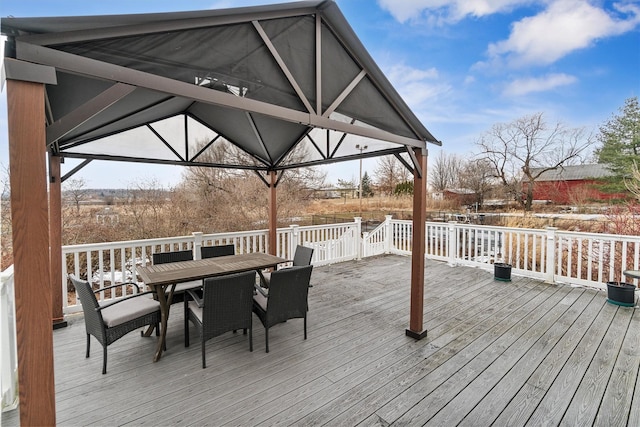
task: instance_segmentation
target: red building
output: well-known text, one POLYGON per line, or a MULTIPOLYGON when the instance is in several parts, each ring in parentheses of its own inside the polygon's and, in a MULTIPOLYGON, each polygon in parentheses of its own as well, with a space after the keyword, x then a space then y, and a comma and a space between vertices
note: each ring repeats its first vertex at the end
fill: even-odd
MULTIPOLYGON (((628 194, 622 193, 605 193, 600 188, 604 178, 612 176, 611 172, 604 164, 589 164, 585 165, 562 166, 545 172, 535 181, 533 193, 533 200, 550 202, 560 204, 578 204, 616 199, 628 198, 628 194)), ((526 192, 528 183, 524 182, 522 190, 526 192)), ((541 168, 531 170, 535 175, 541 168)))

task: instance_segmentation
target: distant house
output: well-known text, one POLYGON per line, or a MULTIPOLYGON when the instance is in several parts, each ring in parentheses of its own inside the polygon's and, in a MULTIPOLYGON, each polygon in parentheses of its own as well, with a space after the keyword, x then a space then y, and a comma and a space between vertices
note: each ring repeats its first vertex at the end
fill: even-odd
MULTIPOLYGON (((558 204, 575 204, 593 201, 603 201, 629 197, 623 193, 606 193, 600 190, 599 186, 604 178, 612 176, 612 172, 603 164, 586 164, 558 167, 557 169, 544 172, 535 182, 533 192, 533 201, 546 201, 558 204)), ((533 175, 537 174, 542 168, 532 169, 533 175)), ((528 182, 523 182, 523 191, 527 190, 528 182)))

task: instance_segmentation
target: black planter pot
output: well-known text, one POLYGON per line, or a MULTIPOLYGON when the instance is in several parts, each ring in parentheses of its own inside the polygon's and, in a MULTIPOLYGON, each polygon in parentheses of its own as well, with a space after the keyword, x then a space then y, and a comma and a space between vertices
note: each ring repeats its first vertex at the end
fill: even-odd
POLYGON ((494 278, 495 280, 508 282, 511 281, 511 273, 512 267, 510 264, 502 263, 494 263, 494 278))
POLYGON ((631 307, 635 306, 635 293, 636 287, 632 284, 621 282, 607 282, 607 290, 608 302, 613 304, 622 306, 631 307))

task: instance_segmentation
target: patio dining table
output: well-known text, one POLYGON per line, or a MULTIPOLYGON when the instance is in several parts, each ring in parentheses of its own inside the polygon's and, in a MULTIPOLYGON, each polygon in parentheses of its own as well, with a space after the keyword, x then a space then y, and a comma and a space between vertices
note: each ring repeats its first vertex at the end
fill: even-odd
MULTIPOLYGON (((161 308, 161 331, 153 361, 157 361, 161 358, 166 338, 166 331, 170 305, 169 302, 176 284, 201 279, 254 270, 258 271, 267 268, 274 268, 279 264, 287 262, 285 258, 257 252, 195 260, 176 262, 138 267, 137 272, 145 284, 151 288, 157 295, 161 308), (167 300, 167 289, 170 296, 167 300)), ((151 328, 146 333, 150 334, 151 328)))

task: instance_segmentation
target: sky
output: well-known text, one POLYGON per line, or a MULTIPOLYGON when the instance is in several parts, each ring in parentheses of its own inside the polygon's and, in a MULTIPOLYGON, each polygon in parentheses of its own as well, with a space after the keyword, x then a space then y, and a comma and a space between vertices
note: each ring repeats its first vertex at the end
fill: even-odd
MULTIPOLYGON (((474 143, 495 124, 507 123, 527 115, 541 112, 549 124, 559 123, 596 133, 604 123, 619 113, 627 98, 640 96, 640 1, 556 0, 336 0, 337 4, 370 54, 422 123, 444 146, 429 146, 430 162, 442 152, 470 158, 478 151, 474 143)), ((209 0, 112 0, 105 2, 78 0, 0 0, 0 17, 58 16, 168 12, 233 7, 273 3, 278 1, 234 0, 221 1, 209 0)), ((94 161, 73 177, 84 179, 88 188, 124 188, 135 182, 153 179, 167 187, 177 184, 183 175, 181 167, 94 161)), ((359 163, 353 161, 324 167, 328 183, 336 183, 338 179, 358 181, 359 163)), ((6 92, 3 88, 0 98, 0 161, 3 171, 8 167, 6 92)), ((365 159, 362 170, 374 176, 377 159, 365 159)), ((62 167, 64 174, 78 163, 68 159, 62 167)))

